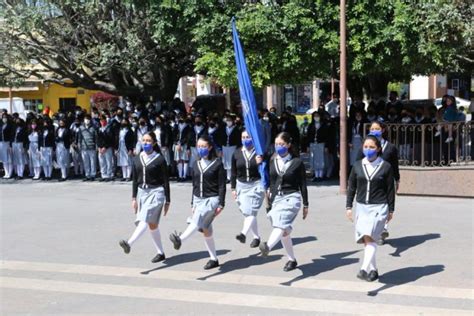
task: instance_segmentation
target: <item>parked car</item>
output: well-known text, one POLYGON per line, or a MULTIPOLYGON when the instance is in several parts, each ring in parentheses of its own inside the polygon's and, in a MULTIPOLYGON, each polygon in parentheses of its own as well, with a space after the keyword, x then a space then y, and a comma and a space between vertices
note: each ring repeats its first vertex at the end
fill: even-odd
MULTIPOLYGON (((471 101, 462 98, 456 97, 457 108, 464 106, 464 108, 469 108, 471 101)), ((438 109, 439 107, 440 109, 441 105, 442 98, 439 98, 435 99, 435 104, 438 109)))

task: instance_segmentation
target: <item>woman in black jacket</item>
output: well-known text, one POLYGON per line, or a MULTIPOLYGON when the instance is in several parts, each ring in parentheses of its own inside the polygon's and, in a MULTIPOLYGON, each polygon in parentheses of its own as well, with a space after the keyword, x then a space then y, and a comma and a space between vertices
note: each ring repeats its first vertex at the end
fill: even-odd
POLYGON ((28 134, 25 123, 21 118, 17 118, 15 123, 16 126, 12 141, 12 159, 13 165, 16 171, 17 177, 15 178, 19 180, 23 179, 25 166, 27 163, 27 154, 26 156, 28 141, 28 134))
POLYGON ((206 136, 202 136, 198 141, 197 148, 200 159, 196 161, 193 170, 193 180, 192 207, 193 215, 191 222, 183 233, 179 235, 176 232, 170 235, 170 239, 177 250, 181 247, 182 242, 189 238, 192 234, 199 230, 204 234, 206 246, 210 256, 210 259, 204 267, 206 270, 214 268, 219 266, 213 236, 213 232, 212 223, 215 217, 221 213, 225 205, 226 181, 226 174, 221 160, 216 154, 210 139, 206 136))
POLYGON ((43 121, 42 141, 39 144, 41 155, 41 164, 43 169, 44 177, 44 181, 50 181, 52 176, 53 164, 53 154, 55 147, 55 137, 54 128, 51 120, 48 118, 43 121))
POLYGON ((13 137, 14 131, 14 127, 11 120, 9 115, 6 113, 2 113, 2 120, 0 123, 0 163, 2 163, 4 168, 5 174, 3 178, 10 179, 12 176, 13 169, 12 158, 11 145, 13 137))
POLYGON ((59 126, 56 131, 56 135, 55 139, 56 143, 56 161, 60 168, 61 172, 61 178, 57 181, 65 181, 67 178, 70 165, 70 155, 69 153, 72 136, 70 131, 66 124, 66 119, 59 119, 59 126))
POLYGON ((303 207, 303 219, 306 219, 308 212, 308 195, 306 183, 306 173, 304 164, 295 151, 292 152, 292 140, 290 134, 282 132, 275 139, 275 153, 270 162, 270 198, 271 210, 267 215, 272 223, 273 229, 267 242, 260 243, 260 249, 263 256, 267 256, 273 247, 281 240, 282 244, 286 251, 289 260, 284 267, 284 271, 289 271, 294 270, 297 266, 297 262, 293 250, 293 246, 291 238, 292 225, 302 205, 303 207))
POLYGON ((117 166, 120 166, 122 169, 122 181, 131 181, 132 162, 133 154, 133 150, 135 147, 135 137, 133 132, 130 126, 128 119, 123 119, 121 122, 121 128, 119 134, 118 148, 117 155, 117 166))
POLYGON ((346 214, 349 220, 353 221, 355 218, 355 239, 357 243, 363 243, 365 246, 363 263, 357 277, 363 280, 372 281, 378 279, 378 274, 375 257, 377 246, 377 241, 381 239, 385 223, 392 219, 395 205, 395 191, 392 165, 381 157, 382 151, 382 147, 381 142, 374 136, 368 135, 363 143, 363 151, 365 158, 356 162, 353 167, 349 179, 349 185, 346 204, 346 214), (352 210, 354 197, 356 198, 356 215, 354 219, 352 210))
POLYGON ((142 143, 143 151, 133 159, 133 167, 132 206, 136 215, 136 229, 128 241, 122 240, 118 243, 127 255, 130 251, 132 246, 145 231, 149 228, 157 251, 157 255, 150 262, 155 263, 165 260, 165 256, 162 244, 160 232, 158 226, 161 217, 162 209, 165 217, 170 207, 170 190, 167 165, 163 155, 161 155, 156 136, 153 132, 148 132, 142 136, 142 143))
POLYGON ((312 122, 309 124, 307 133, 310 151, 310 165, 312 170, 314 174, 313 182, 321 181, 324 177, 325 161, 325 153, 328 149, 327 150, 328 136, 328 128, 325 122, 322 117, 323 112, 314 112, 312 122))

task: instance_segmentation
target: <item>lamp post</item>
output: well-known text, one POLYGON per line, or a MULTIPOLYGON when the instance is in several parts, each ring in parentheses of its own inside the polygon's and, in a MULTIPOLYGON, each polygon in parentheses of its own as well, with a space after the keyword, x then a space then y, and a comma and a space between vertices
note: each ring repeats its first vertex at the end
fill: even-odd
POLYGON ((346 70, 346 0, 340 0, 340 78, 339 82, 340 102, 340 193, 347 194, 347 137, 346 139, 347 131, 347 101, 346 70))

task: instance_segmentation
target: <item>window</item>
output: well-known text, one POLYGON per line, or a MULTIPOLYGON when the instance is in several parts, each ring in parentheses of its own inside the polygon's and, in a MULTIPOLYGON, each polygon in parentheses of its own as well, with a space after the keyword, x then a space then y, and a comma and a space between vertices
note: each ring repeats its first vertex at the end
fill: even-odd
POLYGON ((76 106, 76 98, 60 98, 59 101, 59 111, 63 112, 74 111, 76 106))
POLYGON ((25 110, 27 111, 36 112, 37 114, 38 110, 38 104, 40 104, 42 103, 42 99, 25 99, 23 100, 24 102, 25 110))

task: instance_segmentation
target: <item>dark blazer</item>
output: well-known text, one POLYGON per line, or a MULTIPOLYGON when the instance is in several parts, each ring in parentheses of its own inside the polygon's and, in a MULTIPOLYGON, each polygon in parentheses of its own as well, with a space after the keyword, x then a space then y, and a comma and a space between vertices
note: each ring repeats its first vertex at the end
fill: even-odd
POLYGON ((23 147, 26 148, 28 148, 28 132, 26 128, 24 127, 20 127, 19 131, 18 128, 15 128, 13 136, 12 142, 18 142, 23 143, 23 147))
MULTIPOLYGON (((393 177, 397 182, 400 181, 399 165, 398 156, 398 150, 395 145, 387 141, 383 147, 382 156, 380 157, 390 164, 393 170, 393 177)), ((361 160, 365 157, 363 153, 362 148, 358 152, 356 160, 361 160)))
POLYGON ((65 147, 65 148, 69 149, 70 147, 72 137, 71 134, 70 130, 66 127, 65 127, 61 138, 59 135, 59 127, 56 131, 55 135, 55 139, 56 143, 63 142, 65 147))

